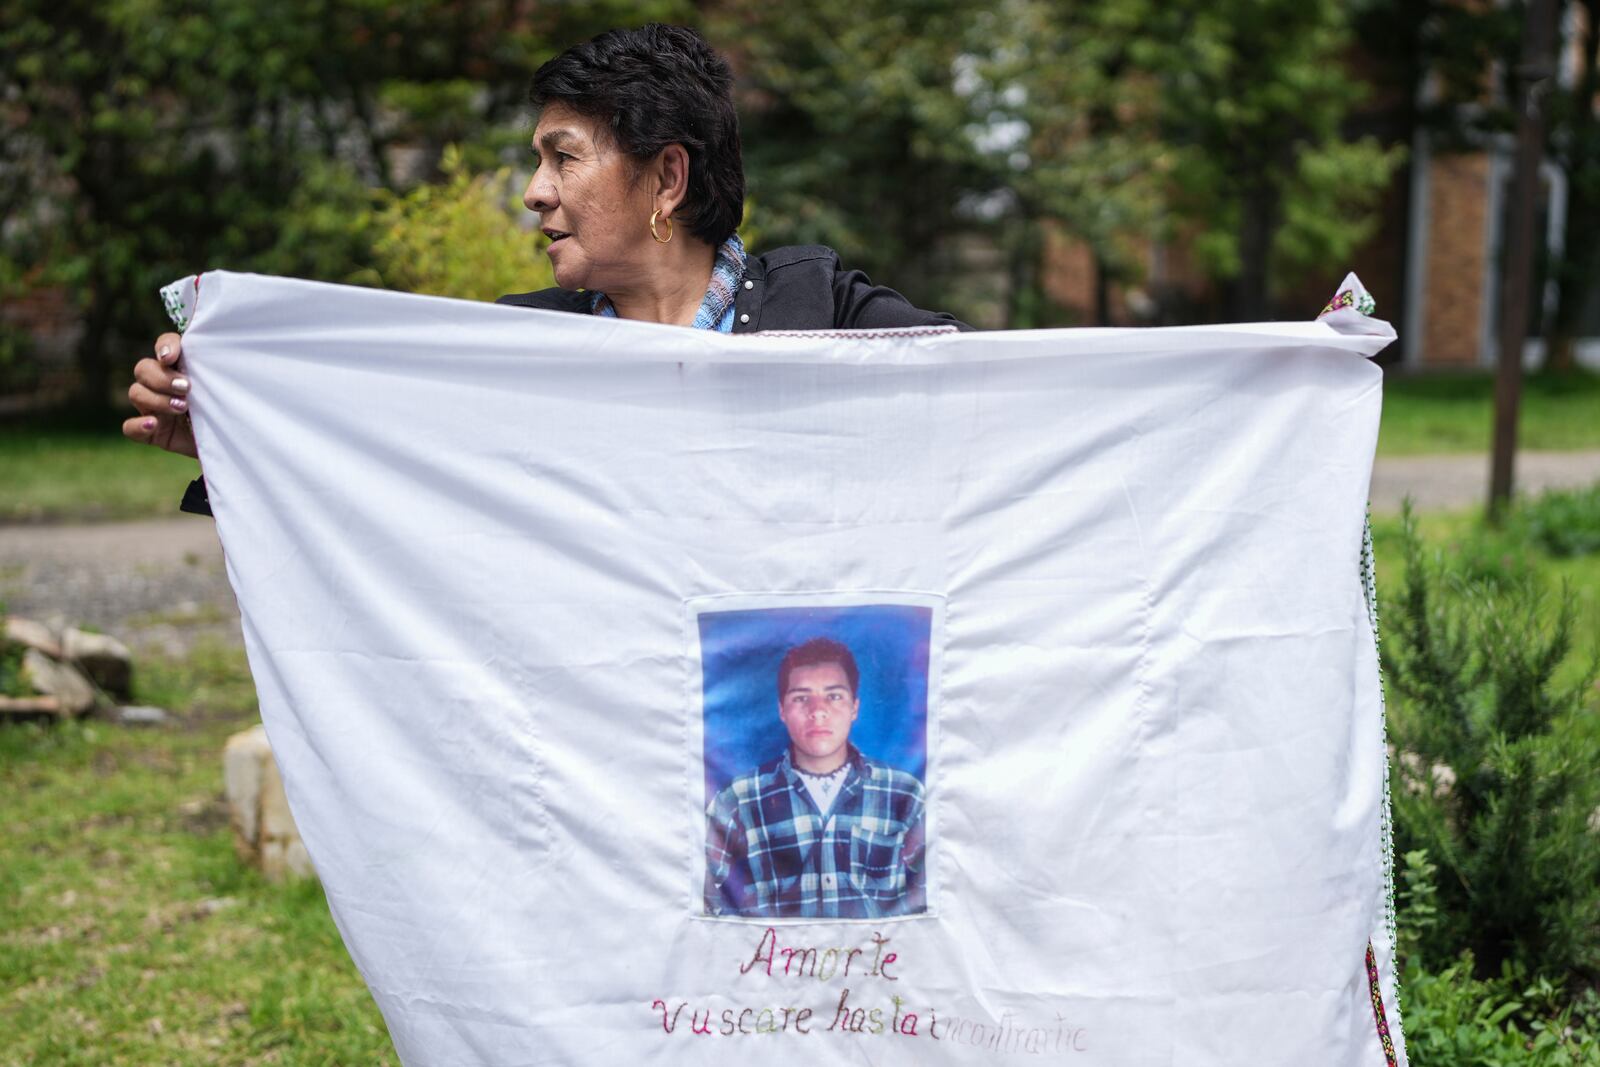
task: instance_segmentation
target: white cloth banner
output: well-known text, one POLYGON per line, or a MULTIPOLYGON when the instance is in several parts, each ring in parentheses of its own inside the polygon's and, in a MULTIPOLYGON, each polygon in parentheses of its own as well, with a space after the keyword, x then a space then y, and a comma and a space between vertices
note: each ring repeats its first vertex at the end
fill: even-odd
POLYGON ((409 1065, 821 1064, 1372 1065, 1401 1062, 1387 903, 1386 767, 1377 657, 1361 579, 1364 507, 1379 418, 1381 372, 1366 360, 1394 335, 1349 307, 1308 323, 1173 329, 739 336, 216 271, 179 291, 196 434, 267 726, 300 828, 346 942, 409 1065))

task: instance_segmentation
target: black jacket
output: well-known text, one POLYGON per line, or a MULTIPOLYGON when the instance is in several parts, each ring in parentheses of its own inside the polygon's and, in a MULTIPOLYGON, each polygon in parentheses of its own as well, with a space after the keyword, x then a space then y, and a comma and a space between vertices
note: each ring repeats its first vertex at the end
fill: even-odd
MULTIPOLYGON (((872 284, 863 272, 841 268, 837 253, 824 246, 791 246, 749 258, 736 295, 733 333, 745 333, 767 330, 877 329, 901 327, 952 327, 967 331, 973 328, 944 312, 931 312, 917 308, 895 290, 872 284)), ((496 303, 529 308, 589 314, 591 301, 587 293, 551 288, 527 293, 501 296, 496 303)), ((179 508, 197 514, 211 514, 203 479, 192 481, 179 508)))
MULTIPOLYGON (((734 333, 779 330, 868 329, 949 325, 965 331, 973 328, 949 315, 917 308, 896 291, 872 284, 863 272, 843 269, 833 249, 815 245, 785 247, 749 259, 735 298, 734 333)), ((498 304, 589 314, 591 298, 585 293, 552 288, 533 292, 499 297, 498 304)))

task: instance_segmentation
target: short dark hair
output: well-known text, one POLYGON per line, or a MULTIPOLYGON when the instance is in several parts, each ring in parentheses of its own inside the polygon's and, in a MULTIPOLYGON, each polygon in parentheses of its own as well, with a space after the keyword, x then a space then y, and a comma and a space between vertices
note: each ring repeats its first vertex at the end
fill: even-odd
POLYGON ((815 666, 830 663, 838 664, 846 674, 853 699, 859 692, 859 669, 851 650, 841 642, 825 637, 817 637, 789 649, 780 664, 778 676, 778 694, 780 703, 784 700, 792 671, 797 668, 815 666))
POLYGON ((728 62, 692 28, 652 24, 637 29, 608 31, 569 49, 542 65, 534 75, 528 98, 535 109, 558 102, 609 127, 623 151, 638 161, 649 160, 671 143, 681 143, 688 153, 690 166, 682 219, 693 235, 717 248, 735 232, 742 218, 745 186, 738 121, 731 94, 732 72, 728 62))

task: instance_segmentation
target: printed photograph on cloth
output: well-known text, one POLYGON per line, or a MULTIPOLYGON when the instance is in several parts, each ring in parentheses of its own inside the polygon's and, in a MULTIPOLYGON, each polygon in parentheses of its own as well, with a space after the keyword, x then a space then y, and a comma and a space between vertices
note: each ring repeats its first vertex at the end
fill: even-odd
POLYGON ((705 830, 704 913, 711 916, 766 919, 868 919, 924 913, 928 907, 927 787, 930 655, 935 609, 922 603, 818 604, 699 611, 705 830))

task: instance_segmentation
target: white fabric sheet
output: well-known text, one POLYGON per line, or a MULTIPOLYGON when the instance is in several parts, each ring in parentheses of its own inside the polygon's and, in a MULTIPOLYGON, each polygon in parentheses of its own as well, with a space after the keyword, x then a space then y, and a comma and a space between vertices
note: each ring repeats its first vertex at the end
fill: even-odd
POLYGON ((181 289, 195 431, 267 725, 295 815, 345 940, 409 1065, 836 1064, 1383 1065, 1366 952, 1398 1045, 1385 881, 1383 726, 1376 654, 1358 570, 1382 375, 1367 359, 1393 336, 1385 325, 1344 310, 1314 322, 1183 329, 737 336, 215 271, 181 289), (855 734, 863 754, 918 777, 924 796, 926 910, 863 920, 708 916, 704 888, 712 747, 769 744, 780 724, 769 655, 716 661, 704 645, 714 625, 820 618, 876 635, 897 611, 922 652, 863 660, 855 734))

